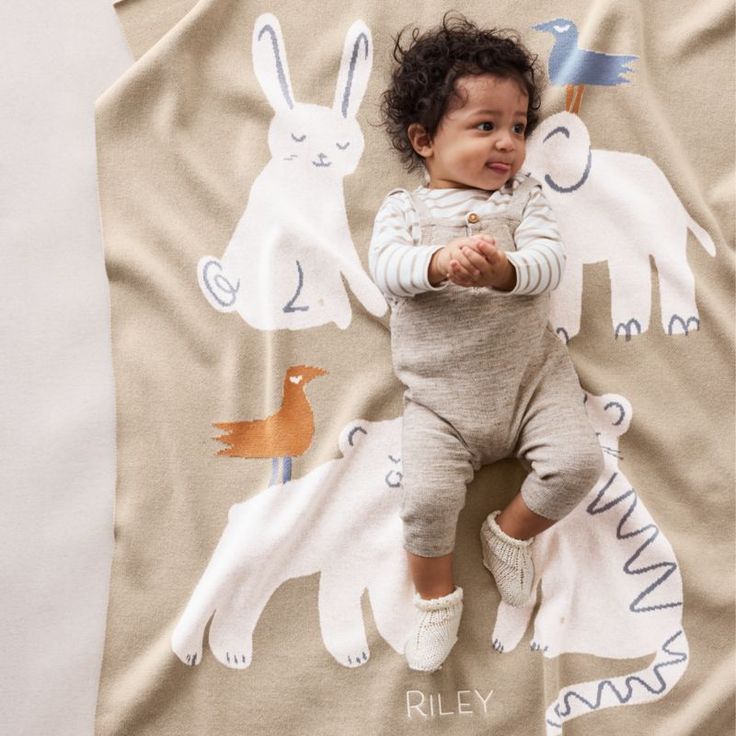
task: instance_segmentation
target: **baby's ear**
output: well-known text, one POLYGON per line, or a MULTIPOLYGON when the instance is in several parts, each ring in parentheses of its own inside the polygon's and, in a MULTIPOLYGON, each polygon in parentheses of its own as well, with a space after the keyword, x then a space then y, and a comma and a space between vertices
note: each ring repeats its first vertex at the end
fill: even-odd
POLYGON ((411 123, 407 129, 407 135, 412 146, 416 153, 425 158, 432 153, 432 143, 429 135, 424 127, 418 123, 411 123))

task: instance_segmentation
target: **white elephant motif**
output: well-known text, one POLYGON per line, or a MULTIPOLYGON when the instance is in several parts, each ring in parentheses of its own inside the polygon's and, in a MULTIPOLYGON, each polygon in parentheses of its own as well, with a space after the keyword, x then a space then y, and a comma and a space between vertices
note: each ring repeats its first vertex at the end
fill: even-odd
POLYGON ((614 335, 629 339, 648 330, 651 313, 651 271, 649 256, 654 259, 658 271, 662 327, 667 335, 686 335, 701 327, 695 296, 695 280, 685 256, 689 230, 712 257, 716 253, 712 238, 687 212, 664 174, 651 159, 636 154, 591 148, 588 129, 577 115, 563 111, 544 120, 529 139, 525 166, 527 171, 541 182, 557 218, 567 254, 567 266, 561 285, 551 295, 552 322, 562 340, 568 341, 580 331, 583 264, 607 262, 611 281, 611 310, 614 335))

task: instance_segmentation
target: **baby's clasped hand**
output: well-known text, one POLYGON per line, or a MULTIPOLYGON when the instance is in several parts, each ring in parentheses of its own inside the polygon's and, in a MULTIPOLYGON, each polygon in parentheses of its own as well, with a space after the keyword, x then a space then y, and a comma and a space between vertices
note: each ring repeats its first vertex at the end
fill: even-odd
POLYGON ((473 236, 455 239, 435 254, 438 269, 452 282, 463 287, 492 287, 500 290, 509 291, 514 288, 516 281, 516 272, 503 251, 496 248, 494 238, 484 233, 473 236))
MULTIPOLYGON (((491 237, 484 234, 480 234, 473 236, 456 238, 434 253, 430 261, 429 270, 430 281, 434 286, 446 279, 454 280, 453 276, 456 274, 471 277, 477 270, 470 261, 469 253, 479 253, 477 244, 483 239, 492 244, 496 242, 491 237)), ((459 284, 469 286, 475 284, 459 284)))
POLYGON ((512 290, 516 283, 516 273, 515 269, 506 256, 505 252, 496 248, 495 239, 485 234, 481 234, 474 239, 472 243, 461 247, 462 253, 471 264, 472 270, 459 264, 450 263, 450 280, 462 286, 484 286, 506 291, 512 290))

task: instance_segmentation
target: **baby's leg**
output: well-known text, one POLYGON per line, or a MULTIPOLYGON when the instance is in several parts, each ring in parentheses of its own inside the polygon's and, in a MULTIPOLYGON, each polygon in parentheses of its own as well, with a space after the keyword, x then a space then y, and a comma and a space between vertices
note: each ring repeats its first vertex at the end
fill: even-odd
POLYGON ((416 555, 407 551, 410 572, 417 593, 424 599, 437 598, 449 594, 454 590, 453 575, 453 557, 452 553, 438 557, 427 557, 416 555))
POLYGON ((532 593, 535 574, 531 546, 534 536, 548 528, 569 513, 595 484, 602 469, 602 457, 600 448, 583 406, 583 393, 573 367, 565 355, 552 359, 522 419, 517 454, 531 469, 518 493, 503 511, 491 513, 482 526, 481 535, 484 563, 494 576, 503 600, 511 606, 524 606, 532 593))
POLYGON ((452 556, 459 513, 464 506, 468 483, 472 480, 474 471, 469 450, 459 437, 452 426, 426 407, 407 401, 404 412, 402 436, 402 494, 401 517, 404 523, 404 546, 408 554, 411 573, 418 592, 426 598, 452 591, 452 556))
POLYGON ((424 407, 407 400, 404 413, 402 448, 403 493, 401 515, 404 525, 404 543, 416 592, 414 598, 416 618, 407 638, 404 651, 410 669, 430 672, 439 669, 455 644, 463 606, 463 590, 453 583, 452 558, 458 514, 464 505, 467 485, 473 475, 470 453, 449 424, 424 407))
POLYGON ((528 540, 553 525, 555 521, 540 515, 531 510, 526 504, 521 493, 517 493, 503 510, 496 518, 497 525, 509 536, 520 540, 528 540))
POLYGON ((517 445, 517 456, 530 467, 530 472, 523 484, 519 496, 510 503, 501 516, 510 535, 525 538, 530 531, 533 535, 563 518, 575 508, 597 481, 602 471, 603 462, 601 449, 584 407, 584 395, 571 364, 567 366, 563 364, 552 370, 539 386, 532 403, 528 407, 517 445))

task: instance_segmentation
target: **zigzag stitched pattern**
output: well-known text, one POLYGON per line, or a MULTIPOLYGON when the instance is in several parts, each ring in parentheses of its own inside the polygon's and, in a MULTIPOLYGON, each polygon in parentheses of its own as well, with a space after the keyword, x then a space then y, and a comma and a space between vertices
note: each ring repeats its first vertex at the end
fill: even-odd
POLYGON ((623 527, 629 517, 633 514, 638 502, 638 497, 635 491, 631 489, 614 499, 598 507, 599 503, 606 492, 612 485, 618 474, 614 473, 585 511, 592 515, 603 513, 628 498, 632 496, 631 505, 618 523, 616 532, 618 540, 625 540, 646 532, 650 529, 650 533, 643 543, 625 563, 623 569, 626 574, 633 575, 641 574, 662 568, 664 572, 651 584, 647 587, 630 603, 629 608, 632 612, 641 613, 680 606, 684 603, 680 600, 667 603, 648 606, 640 606, 641 601, 667 580, 677 569, 677 563, 673 561, 663 561, 647 566, 636 568, 632 566, 643 552, 659 535, 659 528, 652 523, 628 533, 623 533, 623 527))
POLYGON ((570 699, 575 698, 588 707, 590 711, 598 710, 601 706, 604 689, 607 685, 621 705, 630 701, 633 694, 633 683, 639 682, 650 694, 661 694, 669 687, 660 673, 661 669, 667 666, 681 663, 687 660, 688 656, 686 652, 671 651, 668 646, 685 632, 681 629, 668 639, 662 646, 661 651, 675 658, 653 666, 653 672, 658 681, 658 687, 652 687, 643 679, 637 675, 627 676, 624 681, 626 688, 626 693, 619 692, 611 679, 601 680, 598 685, 595 703, 591 702, 577 692, 572 690, 566 693, 563 700, 565 710, 563 712, 559 703, 553 709, 560 720, 559 724, 546 718, 547 725, 561 729, 563 720, 571 713, 570 699))

